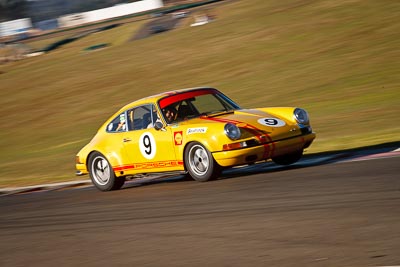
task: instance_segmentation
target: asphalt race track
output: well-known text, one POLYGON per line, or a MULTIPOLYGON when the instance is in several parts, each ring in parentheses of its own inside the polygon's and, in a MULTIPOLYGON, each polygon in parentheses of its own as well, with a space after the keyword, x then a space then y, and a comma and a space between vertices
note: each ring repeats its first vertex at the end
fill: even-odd
POLYGON ((176 178, 140 186, 132 184, 119 191, 102 193, 92 187, 4 196, 0 197, 0 266, 395 266, 400 264, 400 156, 331 163, 311 164, 299 163, 292 167, 281 167, 252 170, 253 166, 227 172, 222 179, 205 183, 200 183, 176 178))

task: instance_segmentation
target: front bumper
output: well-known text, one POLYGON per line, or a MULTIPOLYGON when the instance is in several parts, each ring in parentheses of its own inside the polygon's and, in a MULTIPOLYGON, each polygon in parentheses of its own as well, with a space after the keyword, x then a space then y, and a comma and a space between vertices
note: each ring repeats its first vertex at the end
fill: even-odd
POLYGON ((307 147, 312 143, 316 136, 315 132, 283 140, 280 140, 251 147, 247 148, 243 148, 235 150, 216 152, 213 153, 213 157, 220 166, 226 167, 247 164, 252 163, 257 161, 266 160, 273 157, 279 156, 301 150, 307 147))

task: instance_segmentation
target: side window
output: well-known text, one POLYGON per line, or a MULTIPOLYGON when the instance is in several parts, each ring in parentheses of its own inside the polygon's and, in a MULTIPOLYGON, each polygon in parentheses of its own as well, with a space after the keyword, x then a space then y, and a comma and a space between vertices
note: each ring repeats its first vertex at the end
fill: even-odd
POLYGON ((120 114, 108 124, 107 128, 107 132, 121 132, 126 131, 127 127, 126 122, 126 114, 125 112, 120 114))
POLYGON ((143 129, 152 128, 153 126, 153 117, 155 117, 154 113, 153 115, 154 106, 150 104, 146 105, 145 105, 137 107, 128 111, 129 123, 129 130, 139 130, 143 129))

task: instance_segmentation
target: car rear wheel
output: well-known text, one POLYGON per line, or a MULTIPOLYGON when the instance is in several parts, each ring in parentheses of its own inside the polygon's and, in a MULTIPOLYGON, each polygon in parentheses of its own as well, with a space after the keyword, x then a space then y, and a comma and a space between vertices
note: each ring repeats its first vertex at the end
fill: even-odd
POLYGON ((118 190, 122 187, 125 181, 125 177, 116 177, 114 172, 111 166, 106 158, 102 154, 98 153, 95 153, 90 156, 89 161, 89 172, 92 182, 99 190, 104 191, 118 190))
POLYGON ((217 177, 220 172, 220 167, 215 161, 212 155, 204 146, 197 142, 192 142, 194 143, 189 144, 185 151, 185 155, 184 159, 186 168, 190 176, 195 180, 200 182, 204 182, 217 177))
POLYGON ((276 157, 272 157, 273 162, 280 165, 288 165, 292 164, 296 162, 301 158, 303 154, 303 150, 300 150, 295 152, 276 157))

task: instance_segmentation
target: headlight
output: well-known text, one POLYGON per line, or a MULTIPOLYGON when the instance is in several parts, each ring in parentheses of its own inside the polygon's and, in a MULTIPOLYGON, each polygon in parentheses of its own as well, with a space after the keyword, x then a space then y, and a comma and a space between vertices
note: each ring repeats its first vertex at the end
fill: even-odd
POLYGON ((227 123, 224 128, 225 134, 232 140, 236 140, 240 138, 241 134, 240 130, 236 125, 231 123, 227 123))
POLYGON ((309 117, 307 113, 304 109, 298 108, 297 107, 294 111, 294 117, 296 121, 300 124, 308 124, 309 122, 309 117))

